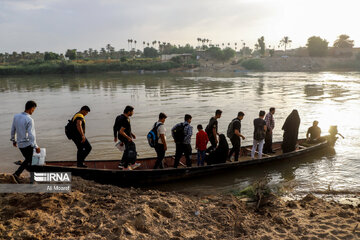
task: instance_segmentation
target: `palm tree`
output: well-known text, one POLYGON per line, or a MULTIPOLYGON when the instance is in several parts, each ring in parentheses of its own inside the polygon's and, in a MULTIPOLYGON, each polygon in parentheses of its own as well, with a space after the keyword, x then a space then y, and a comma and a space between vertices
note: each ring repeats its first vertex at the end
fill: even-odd
POLYGON ((286 55, 286 52, 287 46, 291 46, 290 45, 292 41, 293 40, 290 40, 288 36, 284 36, 286 37, 282 37, 284 38, 280 40, 280 42, 279 46, 284 46, 285 53, 286 55))
POLYGON ((143 50, 144 50, 146 42, 144 40, 143 43, 143 50))
POLYGON ((134 39, 135 51, 136 49, 136 45, 137 41, 135 40, 134 39))
POLYGON ((352 48, 354 45, 354 41, 349 39, 351 37, 347 36, 349 35, 343 34, 341 35, 340 35, 336 41, 335 41, 333 46, 339 48, 352 48))

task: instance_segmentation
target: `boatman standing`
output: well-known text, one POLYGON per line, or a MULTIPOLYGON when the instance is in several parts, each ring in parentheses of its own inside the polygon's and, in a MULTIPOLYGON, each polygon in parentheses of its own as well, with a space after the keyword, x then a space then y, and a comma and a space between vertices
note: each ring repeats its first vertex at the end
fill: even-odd
POLYGON ((28 101, 25 106, 25 111, 14 116, 11 131, 11 141, 13 142, 13 146, 19 148, 21 152, 25 159, 17 170, 12 176, 13 176, 16 183, 19 183, 19 177, 23 171, 27 166, 31 164, 33 155, 34 149, 36 149, 36 153, 40 153, 40 149, 36 142, 36 135, 35 130, 34 121, 31 117, 37 106, 37 104, 33 101, 28 101))
POLYGON ((267 113, 265 117, 266 127, 267 128, 266 133, 265 139, 264 150, 263 152, 269 154, 275 153, 272 148, 273 134, 273 130, 275 126, 274 117, 273 115, 275 114, 275 109, 276 108, 272 107, 269 109, 269 113, 267 113))

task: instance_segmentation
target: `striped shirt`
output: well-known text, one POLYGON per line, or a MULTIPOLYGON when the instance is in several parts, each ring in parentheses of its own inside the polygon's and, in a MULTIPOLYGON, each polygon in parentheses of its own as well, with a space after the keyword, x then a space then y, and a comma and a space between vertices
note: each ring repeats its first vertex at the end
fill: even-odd
POLYGON ((274 118, 272 114, 270 113, 272 112, 270 112, 266 114, 265 120, 267 128, 268 129, 269 129, 273 130, 275 126, 274 118))

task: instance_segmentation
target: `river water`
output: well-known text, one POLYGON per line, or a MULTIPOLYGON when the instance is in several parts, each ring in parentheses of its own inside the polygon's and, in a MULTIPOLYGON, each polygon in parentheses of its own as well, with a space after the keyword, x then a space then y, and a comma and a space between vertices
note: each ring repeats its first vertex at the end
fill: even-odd
MULTIPOLYGON (((76 160, 76 147, 64 136, 64 127, 68 120, 83 105, 90 105, 91 111, 86 118, 87 126, 87 136, 93 147, 88 159, 118 159, 122 156, 114 146, 112 132, 112 127, 116 116, 121 113, 126 105, 134 105, 135 113, 131 120, 133 131, 137 136, 136 143, 140 157, 156 156, 146 141, 146 135, 157 118, 159 112, 165 112, 168 116, 165 125, 167 129, 167 138, 171 141, 170 130, 173 125, 183 120, 183 116, 187 113, 193 116, 192 124, 196 133, 196 124, 203 124, 204 128, 216 109, 223 109, 223 114, 219 122, 219 131, 225 133, 229 122, 235 117, 238 111, 242 111, 246 114, 242 124, 242 133, 247 137, 241 145, 252 144, 252 120, 257 117, 259 110, 267 110, 272 106, 276 107, 274 141, 282 140, 281 126, 292 109, 298 109, 301 119, 299 137, 305 137, 306 131, 314 120, 318 120, 323 132, 326 133, 330 125, 338 125, 339 132, 344 135, 346 139, 338 139, 334 152, 317 154, 309 157, 248 168, 214 177, 189 181, 165 186, 175 189, 193 191, 226 191, 240 188, 265 176, 272 178, 270 184, 284 186, 294 192, 321 191, 329 189, 341 191, 360 191, 360 122, 360 73, 319 72, 321 73, 210 73, 193 74, 189 73, 173 74, 166 73, 152 74, 120 74, 116 73, 83 75, 12 76, 0 78, 0 172, 12 172, 17 168, 12 162, 22 158, 19 150, 13 147, 10 141, 10 131, 13 115, 22 111, 27 100, 34 99, 39 105, 33 115, 35 121, 38 145, 47 149, 47 160, 76 160)), ((174 152, 174 144, 169 143, 168 155, 174 152)))

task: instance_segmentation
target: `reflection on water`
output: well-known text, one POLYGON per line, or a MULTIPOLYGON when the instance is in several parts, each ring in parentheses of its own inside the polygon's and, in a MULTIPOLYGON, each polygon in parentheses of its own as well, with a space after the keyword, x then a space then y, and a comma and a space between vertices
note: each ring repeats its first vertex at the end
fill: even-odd
MULTIPOLYGON (((159 112, 165 112, 169 116, 165 124, 169 141, 171 141, 169 130, 175 124, 183 119, 184 114, 188 113, 193 116, 193 126, 200 124, 206 125, 216 109, 221 109, 225 112, 219 122, 220 131, 225 132, 228 124, 236 115, 238 111, 244 111, 246 115, 242 123, 242 132, 247 138, 242 144, 252 144, 252 121, 257 116, 260 109, 267 111, 272 106, 276 107, 274 140, 282 140, 281 126, 288 115, 294 108, 298 109, 301 119, 300 136, 304 137, 307 129, 315 119, 319 121, 319 125, 325 133, 331 125, 338 125, 338 129, 346 138, 337 142, 336 153, 314 155, 301 159, 268 164, 232 172, 212 179, 199 179, 172 186, 179 189, 227 190, 243 186, 265 175, 272 177, 272 184, 283 182, 295 182, 295 190, 326 189, 330 183, 334 189, 351 189, 360 190, 358 173, 360 168, 358 149, 360 145, 359 137, 360 127, 356 120, 360 118, 360 113, 356 110, 360 102, 360 73, 325 73, 262 73, 170 74, 121 74, 22 76, 0 78, 0 135, 1 171, 11 171, 15 169, 12 162, 21 158, 19 151, 12 147, 8 140, 13 115, 21 111, 26 100, 33 99, 38 102, 38 108, 33 116, 35 120, 39 145, 47 148, 47 160, 75 160, 75 147, 72 142, 67 140, 64 134, 64 127, 68 119, 83 105, 90 105, 91 111, 87 117, 87 135, 94 148, 88 159, 119 159, 121 155, 114 147, 112 135, 112 128, 115 117, 122 112, 124 106, 129 104, 135 106, 135 114, 132 119, 134 131, 137 136, 136 143, 141 157, 154 156, 153 150, 148 147, 145 136, 155 121, 159 112)), ((174 145, 170 143, 168 154, 174 153, 174 145)))

